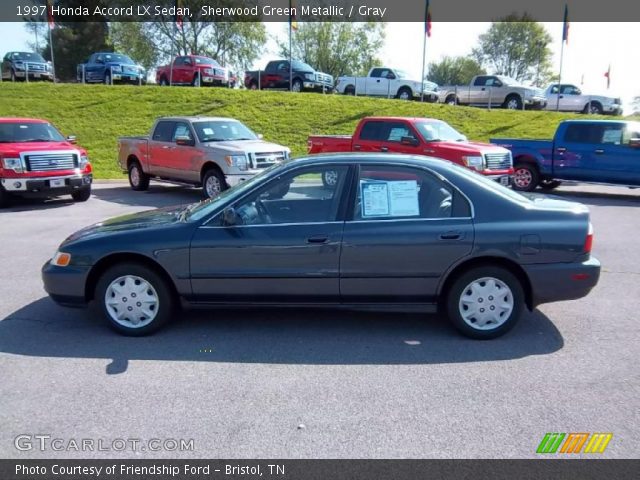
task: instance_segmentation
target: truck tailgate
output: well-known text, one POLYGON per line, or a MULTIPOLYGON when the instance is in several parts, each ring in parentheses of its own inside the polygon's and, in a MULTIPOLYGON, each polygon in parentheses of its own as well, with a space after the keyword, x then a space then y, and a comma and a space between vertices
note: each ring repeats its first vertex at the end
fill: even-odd
POLYGON ((327 153, 352 152, 352 135, 315 135, 308 137, 308 153, 327 153))

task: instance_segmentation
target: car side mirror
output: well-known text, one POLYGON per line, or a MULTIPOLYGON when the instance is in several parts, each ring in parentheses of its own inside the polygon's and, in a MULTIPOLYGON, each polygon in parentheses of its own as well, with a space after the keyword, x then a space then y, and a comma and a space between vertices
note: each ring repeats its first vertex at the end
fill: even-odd
POLYGON ((391 73, 388 73, 386 77, 386 78, 391 80, 396 78, 395 74, 391 73))
POLYGON ((234 226, 238 224, 238 215, 233 207, 228 207, 223 211, 222 216, 222 226, 234 226))
POLYGON ((629 140, 629 146, 633 148, 640 148, 640 137, 634 137, 629 140))
POLYGON ((105 63, 103 59, 97 59, 96 58, 95 63, 99 64, 103 64, 105 63))
POLYGON ((66 141, 72 144, 76 144, 77 143, 77 139, 76 136, 70 135, 66 137, 66 141))
POLYGON ((182 146, 194 146, 195 144, 195 140, 187 136, 177 136, 175 140, 175 144, 182 146))
POLYGON ((403 136, 400 143, 403 145, 416 146, 420 145, 419 144, 419 140, 417 138, 410 136, 403 136))

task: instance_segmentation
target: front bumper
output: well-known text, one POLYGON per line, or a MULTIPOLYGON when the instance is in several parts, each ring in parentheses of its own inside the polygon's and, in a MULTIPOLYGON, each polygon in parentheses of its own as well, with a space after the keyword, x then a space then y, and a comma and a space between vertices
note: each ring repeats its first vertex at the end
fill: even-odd
POLYGON ((329 84, 325 84, 312 81, 306 81, 302 83, 305 90, 310 90, 329 93, 333 92, 333 86, 329 84))
MULTIPOLYGON (((53 76, 52 72, 34 71, 28 71, 28 78, 31 79, 53 80, 53 76)), ((15 73, 16 78, 26 78, 27 72, 23 70, 16 70, 15 73)))
POLYGON ((532 289, 532 302, 534 307, 544 303, 577 299, 586 296, 598 282, 600 273, 600 262, 592 256, 590 259, 581 263, 564 263, 529 265, 522 265, 529 279, 532 289))
POLYGON ((0 180, 2 187, 6 192, 23 196, 53 196, 69 194, 77 190, 90 187, 92 183, 92 174, 78 174, 74 175, 43 177, 26 177, 4 178, 0 180))
POLYGON ((223 76, 208 76, 203 74, 201 78, 202 78, 202 82, 203 84, 212 85, 227 86, 229 82, 227 78, 226 80, 223 76))
POLYGON ((536 109, 543 109, 547 106, 547 101, 546 97, 530 97, 524 99, 525 106, 530 107, 536 109))
POLYGON ((41 271, 44 289, 55 303, 65 306, 76 307, 85 307, 88 303, 85 296, 86 283, 91 267, 89 266, 73 266, 61 267, 50 264, 48 260, 42 267, 41 271))
POLYGON ((141 79, 141 75, 137 73, 125 73, 121 72, 115 73, 115 71, 112 75, 112 80, 114 81, 131 82, 139 82, 141 79))
POLYGON ((623 110, 621 105, 617 104, 609 104, 603 106, 603 112, 606 114, 616 115, 617 116, 622 115, 623 110))
POLYGON ((264 170, 257 170, 249 170, 240 174, 228 174, 224 177, 226 182, 229 187, 233 187, 245 181, 262 172, 264 170))
POLYGON ((493 180, 500 184, 504 186, 509 186, 511 185, 512 175, 506 174, 500 174, 496 175, 492 174, 485 174, 484 176, 489 179, 493 180))

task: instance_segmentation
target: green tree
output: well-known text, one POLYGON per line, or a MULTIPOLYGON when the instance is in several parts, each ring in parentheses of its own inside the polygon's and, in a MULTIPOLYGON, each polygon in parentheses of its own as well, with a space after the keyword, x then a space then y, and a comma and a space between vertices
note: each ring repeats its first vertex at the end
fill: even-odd
POLYGON ((113 47, 116 52, 125 54, 141 65, 147 70, 156 65, 158 58, 158 52, 152 40, 148 34, 148 26, 143 23, 135 22, 113 22, 109 24, 109 42, 113 47))
MULTIPOLYGON (((375 22, 308 22, 298 24, 298 30, 293 32, 292 45, 292 57, 305 62, 319 70, 337 77, 344 75, 365 75, 370 68, 380 63, 377 56, 385 37, 384 24, 375 22)), ((289 58, 289 44, 288 40, 278 42, 280 55, 284 58, 289 58)))
POLYGON ((456 57, 445 56, 440 61, 429 64, 427 79, 440 85, 464 85, 469 84, 472 78, 477 75, 485 74, 486 70, 473 58, 460 56, 456 57))
POLYGON ((25 24, 24 27, 31 38, 27 43, 28 48, 33 51, 41 54, 43 53, 48 41, 48 25, 46 22, 42 22, 37 19, 28 19, 25 24))
POLYGON ((551 76, 551 52, 549 45, 552 40, 551 36, 541 24, 534 21, 532 17, 526 14, 520 15, 512 14, 492 24, 487 32, 480 35, 477 48, 473 49, 472 54, 479 64, 497 74, 508 76, 522 82, 528 81, 540 86, 544 85, 551 76))

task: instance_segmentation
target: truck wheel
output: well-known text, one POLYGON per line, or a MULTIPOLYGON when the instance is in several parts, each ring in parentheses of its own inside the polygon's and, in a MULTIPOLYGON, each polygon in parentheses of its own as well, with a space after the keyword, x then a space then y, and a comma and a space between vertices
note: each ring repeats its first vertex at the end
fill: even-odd
POLYGON ((445 102, 446 104, 451 105, 457 105, 457 103, 458 103, 455 95, 450 95, 446 98, 445 102))
POLYGON ((210 169, 206 171, 203 177, 202 184, 203 197, 207 198, 214 198, 220 194, 223 191, 227 189, 227 185, 221 172, 214 168, 210 168, 210 169))
POLYGON ((584 109, 584 113, 602 115, 603 113, 603 109, 600 103, 598 102, 591 102, 591 105, 587 104, 584 109))
POLYGON ((334 170, 329 170, 322 173, 322 177, 321 177, 323 185, 326 188, 333 188, 335 187, 337 183, 339 178, 338 176, 338 172, 334 170))
POLYGON ((12 82, 16 82, 17 80, 15 73, 15 72, 12 68, 11 73, 11 77, 10 77, 12 82))
POLYGON ((166 77, 162 76, 159 83, 160 86, 168 86, 169 84, 169 83, 166 77))
POLYGON ((507 109, 514 110, 521 110, 523 105, 520 97, 516 95, 509 95, 505 100, 503 107, 507 109))
POLYGON ((154 332, 169 321, 173 310, 174 302, 173 295, 167 282, 155 271, 143 265, 135 263, 121 263, 109 268, 99 279, 95 291, 94 298, 111 327, 120 333, 130 336, 141 336, 154 332))
POLYGON ((131 188, 135 191, 142 191, 147 190, 149 186, 150 178, 143 170, 141 166, 138 161, 133 161, 129 166, 128 173, 128 177, 131 188))
POLYGON ((4 208, 8 206, 10 202, 10 195, 6 192, 2 186, 0 186, 0 208, 4 208))
POLYGON ((201 79, 199 74, 197 72, 194 76, 192 83, 192 86, 196 87, 200 87, 201 85, 201 79))
POLYGON ((249 89, 252 90, 258 90, 258 86, 257 82, 253 81, 250 84, 249 89))
POLYGON ((412 97, 412 91, 407 87, 402 87, 398 92, 396 98, 400 99, 401 100, 410 100, 412 97))
POLYGON ((459 276, 455 281, 447 293, 446 302, 447 316, 456 328, 465 336, 476 339, 491 339, 501 336, 511 329, 517 322, 522 312, 524 304, 524 292, 519 280, 508 270, 498 267, 485 266, 471 269, 459 276))
POLYGON ((297 93, 301 92, 302 90, 302 81, 299 79, 294 79, 292 84, 291 91, 297 93))
POLYGON ((107 85, 111 85, 111 75, 109 73, 105 73, 104 80, 104 84, 107 85))
POLYGON ((536 188, 539 182, 539 174, 536 167, 530 164, 516 164, 512 183, 514 190, 531 192, 536 188))
POLYGON ((346 87, 344 91, 344 95, 349 95, 354 96, 355 94, 355 87, 351 85, 350 85, 346 87))
POLYGON ((562 183, 561 181, 549 179, 541 179, 539 183, 539 187, 544 190, 548 190, 546 191, 552 190, 560 186, 562 183))
POLYGON ((72 199, 76 202, 84 202, 88 200, 90 198, 91 194, 91 187, 89 186, 90 187, 85 187, 75 191, 71 193, 71 195, 72 199))

